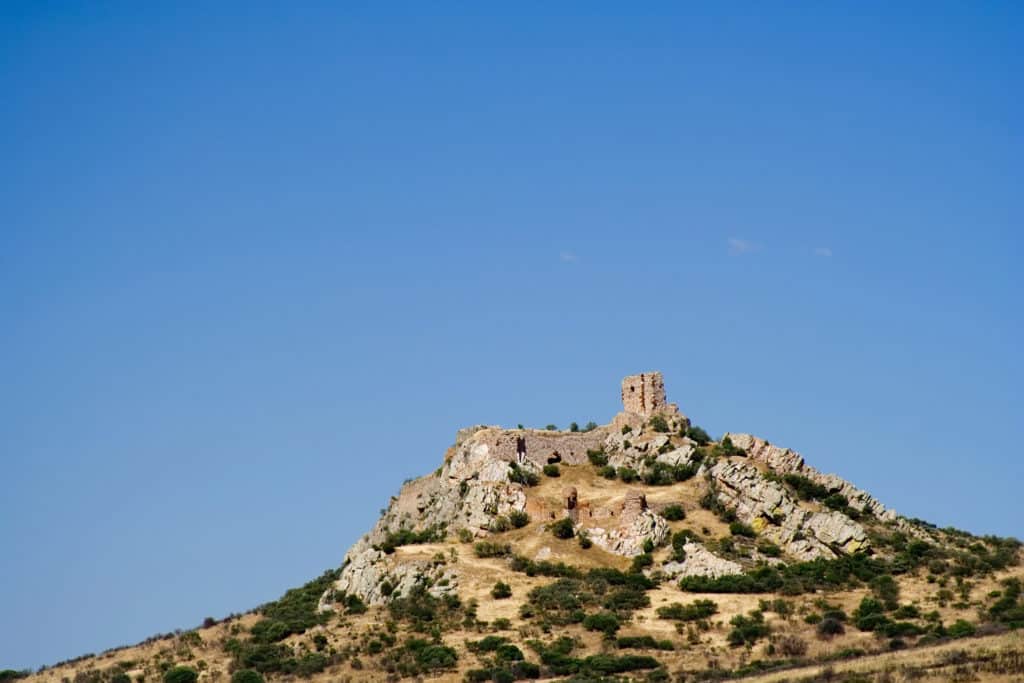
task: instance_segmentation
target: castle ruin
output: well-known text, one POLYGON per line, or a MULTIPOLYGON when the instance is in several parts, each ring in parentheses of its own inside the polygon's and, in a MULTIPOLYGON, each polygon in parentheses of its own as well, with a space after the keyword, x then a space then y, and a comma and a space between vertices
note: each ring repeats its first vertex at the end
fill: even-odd
POLYGON ((669 407, 667 403, 663 377, 660 371, 626 376, 622 382, 622 400, 625 412, 637 414, 646 418, 669 407))

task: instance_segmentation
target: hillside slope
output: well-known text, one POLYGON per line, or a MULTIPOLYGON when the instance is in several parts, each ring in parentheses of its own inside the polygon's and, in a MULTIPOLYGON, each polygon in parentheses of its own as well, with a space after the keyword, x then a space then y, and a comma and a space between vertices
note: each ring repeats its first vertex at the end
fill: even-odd
POLYGON ((718 680, 780 669, 813 680, 828 666, 840 680, 893 680, 895 668, 912 680, 946 680, 955 667, 981 677, 1024 675, 1024 649, 1015 629, 1024 625, 1019 541, 976 536, 902 517, 847 481, 811 468, 798 453, 747 434, 731 433, 714 442, 666 399, 660 373, 626 377, 622 390, 624 409, 607 425, 562 431, 477 427, 461 430, 438 470, 403 485, 373 529, 349 550, 342 566, 250 614, 126 648, 44 669, 30 678, 55 683, 189 683, 193 672, 202 680, 244 683, 298 677, 328 680, 509 680, 541 678, 584 680, 718 680), (944 652, 977 652, 987 642, 993 654, 979 657, 944 652), (895 652, 901 653, 895 664, 868 665, 895 652))

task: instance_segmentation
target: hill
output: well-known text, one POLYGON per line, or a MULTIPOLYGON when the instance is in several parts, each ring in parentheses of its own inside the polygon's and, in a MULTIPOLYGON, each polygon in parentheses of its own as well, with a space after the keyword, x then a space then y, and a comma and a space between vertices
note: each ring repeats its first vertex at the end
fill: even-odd
POLYGON ((533 679, 686 681, 768 676, 757 680, 1007 680, 1024 677, 1022 570, 1020 541, 972 534, 905 518, 839 476, 818 472, 796 452, 748 434, 728 433, 716 442, 667 401, 660 373, 644 373, 622 381, 623 410, 609 424, 557 430, 478 426, 460 430, 436 471, 404 484, 374 527, 347 552, 343 565, 247 614, 43 669, 28 679, 49 683, 190 683, 194 680, 254 683, 267 679, 505 681, 533 679))

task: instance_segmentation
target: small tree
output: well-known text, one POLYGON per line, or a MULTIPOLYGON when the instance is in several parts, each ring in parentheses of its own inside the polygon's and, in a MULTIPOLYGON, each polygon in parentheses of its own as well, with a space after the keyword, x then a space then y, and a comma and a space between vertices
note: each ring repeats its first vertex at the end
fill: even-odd
POLYGON ((546 476, 551 477, 560 477, 560 470, 557 464, 546 464, 543 468, 543 472, 546 476))
POLYGON ((492 597, 496 599, 505 599, 511 597, 512 593, 510 585, 499 580, 494 586, 491 592, 492 597))
POLYGON ((579 430, 579 425, 574 421, 570 423, 569 427, 569 431, 572 432, 578 432, 579 430))

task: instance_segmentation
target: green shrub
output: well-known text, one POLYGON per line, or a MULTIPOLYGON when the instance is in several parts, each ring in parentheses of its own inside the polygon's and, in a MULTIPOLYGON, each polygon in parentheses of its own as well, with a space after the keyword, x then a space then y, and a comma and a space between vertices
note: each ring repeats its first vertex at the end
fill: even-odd
POLYGON ((593 421, 588 421, 581 430, 584 432, 588 432, 592 431, 598 427, 597 423, 593 421))
POLYGON ((955 638, 959 638, 972 636, 975 634, 976 630, 975 626, 966 620, 959 619, 948 628, 947 632, 950 637, 955 638))
POLYGON ((572 520, 568 518, 563 518, 549 525, 554 537, 562 539, 571 539, 574 535, 574 528, 572 520))
POLYGON ((587 630, 603 632, 607 636, 612 636, 621 626, 619 619, 614 613, 608 612, 603 612, 586 616, 583 621, 583 625, 587 630))
POLYGON ((641 636, 619 637, 616 641, 616 646, 620 649, 653 649, 666 651, 670 651, 674 650, 674 644, 669 640, 657 640, 649 635, 641 636))
POLYGON ((617 612, 627 612, 632 611, 650 606, 650 598, 645 592, 645 588, 634 586, 624 586, 615 589, 606 595, 602 605, 606 609, 617 612))
POLYGON ((757 550, 762 554, 768 557, 777 558, 782 555, 782 550, 778 545, 766 540, 760 540, 757 545, 757 550))
POLYGON ((545 430, 550 431, 557 431, 558 429, 556 425, 554 424, 547 424, 544 428, 545 430))
POLYGON ((522 661, 524 658, 522 651, 516 646, 512 644, 504 644, 499 646, 495 652, 496 659, 501 662, 522 661))
POLYGON ((511 524, 514 528, 521 528, 526 526, 530 521, 529 515, 523 511, 513 511, 509 513, 508 517, 511 524))
POLYGON ((309 652, 302 655, 296 659, 295 672, 298 676, 308 677, 321 672, 328 666, 329 660, 327 656, 318 652, 309 652))
POLYGON ((569 431, 572 432, 579 432, 579 428, 578 424, 574 421, 570 423, 569 427, 569 431))
POLYGON ((725 436, 719 444, 715 445, 712 451, 712 457, 737 456, 745 456, 745 451, 735 446, 729 437, 725 436))
POLYGON ((764 620, 763 615, 760 611, 753 611, 748 616, 736 615, 729 621, 733 627, 727 638, 730 645, 737 646, 746 644, 751 646, 758 640, 770 634, 770 628, 764 620))
POLYGON ((499 580, 494 586, 491 592, 492 597, 495 599, 503 599, 511 597, 512 593, 510 585, 499 580))
POLYGON ((488 526, 488 530, 493 533, 500 533, 508 531, 513 527, 508 517, 504 516, 495 516, 490 522, 488 526))
POLYGON ((198 672, 193 668, 185 666, 175 666, 165 672, 163 677, 164 683, 195 683, 198 677, 198 672))
POLYGON ((590 463, 595 466, 600 467, 607 465, 608 457, 602 448, 598 449, 587 449, 587 456, 590 463))
POLYGON ((695 621, 707 618, 717 613, 718 609, 716 603, 710 600, 700 599, 686 605, 678 603, 673 603, 667 606, 659 607, 656 612, 659 618, 670 620, 687 621, 695 621))
POLYGON ((624 435, 628 434, 632 432, 632 428, 628 425, 626 425, 621 428, 621 434, 624 435))
POLYGON ((511 554, 511 545, 507 543, 503 544, 499 543, 484 541, 474 543, 474 552, 477 557, 482 558, 486 558, 503 557, 511 554))
POLYGON ((560 470, 557 464, 546 464, 543 468, 543 472, 546 476, 554 478, 560 476, 560 470))
POLYGON ((665 507, 661 512, 662 517, 669 521, 680 521, 685 519, 685 510, 680 504, 673 504, 665 507))
POLYGON ((817 634, 823 639, 829 639, 837 635, 841 635, 845 632, 845 628, 842 622, 834 618, 822 618, 818 623, 816 629, 817 634))
POLYGON ((661 433, 665 433, 669 431, 669 425, 666 419, 661 415, 655 415, 649 419, 649 424, 654 431, 661 433))
POLYGON ((618 478, 625 483, 631 483, 637 481, 639 477, 636 471, 628 467, 620 467, 617 471, 618 478))
POLYGON ((734 521, 729 524, 730 533, 734 536, 752 538, 756 537, 756 533, 753 528, 738 521, 734 521))
POLYGON ((710 437, 706 431, 700 427, 692 424, 686 431, 686 436, 701 446, 707 445, 711 441, 710 437))
POLYGON ((407 545, 439 542, 444 540, 446 536, 445 526, 441 525, 435 525, 418 532, 403 527, 396 531, 388 531, 384 542, 376 548, 388 554, 393 553, 397 547, 407 545))
POLYGON ((876 598, 882 602, 887 610, 894 610, 898 605, 898 601, 900 592, 899 585, 891 575, 880 575, 871 580, 870 584, 872 591, 876 598))
POLYGON ((804 500, 820 500, 829 496, 829 490, 824 486, 816 483, 804 476, 795 474, 787 474, 782 477, 783 481, 797 493, 798 497, 804 500))
POLYGON ((593 542, 586 531, 581 530, 578 534, 578 541, 581 548, 585 550, 589 549, 593 546, 593 542))
POLYGON ((848 500, 844 495, 837 493, 826 496, 822 501, 824 505, 834 510, 842 511, 848 507, 848 500))
POLYGON ((509 481, 526 486, 536 486, 539 482, 539 478, 537 474, 520 466, 515 463, 510 463, 509 481))
POLYGON ((646 552, 634 557, 631 566, 631 572, 635 573, 639 573, 643 571, 643 569, 653 566, 653 556, 649 553, 646 552))
POLYGON ((616 479, 616 471, 615 467, 606 465, 600 468, 599 475, 607 479, 616 479))

